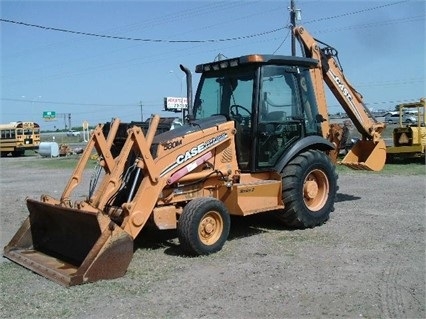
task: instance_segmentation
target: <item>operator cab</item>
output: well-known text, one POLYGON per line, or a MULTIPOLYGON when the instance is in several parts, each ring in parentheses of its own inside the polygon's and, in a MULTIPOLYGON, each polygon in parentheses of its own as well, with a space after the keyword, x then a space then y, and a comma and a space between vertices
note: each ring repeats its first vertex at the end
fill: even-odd
POLYGON ((296 142, 309 135, 321 135, 320 116, 318 116, 318 110, 310 77, 309 69, 317 65, 317 60, 307 58, 267 55, 251 55, 199 65, 195 68, 197 73, 202 73, 194 101, 193 113, 194 119, 203 119, 219 114, 224 115, 230 120, 234 120, 237 131, 236 139, 238 162, 242 171, 251 172, 274 169, 275 166, 284 155, 296 142))

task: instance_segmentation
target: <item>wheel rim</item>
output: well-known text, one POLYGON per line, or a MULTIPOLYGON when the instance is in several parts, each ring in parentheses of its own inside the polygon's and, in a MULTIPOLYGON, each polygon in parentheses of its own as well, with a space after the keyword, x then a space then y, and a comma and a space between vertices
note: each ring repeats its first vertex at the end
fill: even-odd
POLYGON ((215 243, 221 236, 223 232, 224 226, 223 220, 221 216, 218 212, 214 211, 210 211, 204 215, 200 222, 198 232, 200 240, 204 245, 211 245, 215 243))
POLYGON ((328 179, 324 172, 320 170, 312 170, 307 176, 304 181, 303 187, 304 199, 305 204, 310 210, 314 212, 318 211, 323 208, 327 201, 329 192, 329 184, 328 179))

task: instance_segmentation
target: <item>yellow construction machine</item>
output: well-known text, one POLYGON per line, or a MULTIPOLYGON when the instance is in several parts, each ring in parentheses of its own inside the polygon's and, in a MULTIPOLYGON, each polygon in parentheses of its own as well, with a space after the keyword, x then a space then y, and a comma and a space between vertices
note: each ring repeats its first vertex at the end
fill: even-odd
POLYGON ((330 125, 324 89, 324 81, 336 96, 363 137, 345 157, 341 163, 355 169, 379 171, 383 168, 387 151, 380 134, 385 127, 369 114, 360 96, 347 81, 335 58, 335 51, 329 47, 321 48, 303 27, 297 27, 294 31, 304 50, 304 57, 255 54, 197 65, 196 72, 202 74, 193 100, 191 72, 185 66, 180 67, 186 73, 188 106, 187 121, 180 127, 157 134, 159 116, 154 116, 146 133, 138 126, 127 127, 117 119, 109 125, 99 125, 94 131, 61 197, 56 199, 44 194, 40 200, 27 199, 29 216, 4 250, 4 256, 43 276, 67 286, 124 276, 133 255, 133 241, 147 224, 155 225, 159 229, 176 229, 182 250, 192 255, 204 255, 219 251, 226 242, 230 229, 230 215, 245 216, 269 211, 277 216, 277 222, 282 222, 291 227, 309 228, 324 224, 333 210, 337 188, 337 176, 335 168, 342 132, 340 125, 330 125), (98 155, 99 173, 92 178, 86 200, 73 200, 73 191, 82 181, 84 169, 94 150, 98 155))
POLYGON ((426 98, 421 98, 418 102, 406 103, 397 105, 400 120, 399 121, 399 126, 393 129, 393 146, 387 147, 387 156, 389 160, 399 159, 416 158, 425 157, 426 139, 426 129, 425 125, 426 121, 426 98), (411 123, 404 125, 402 119, 404 114, 409 113, 414 115, 416 119, 416 123, 411 123))

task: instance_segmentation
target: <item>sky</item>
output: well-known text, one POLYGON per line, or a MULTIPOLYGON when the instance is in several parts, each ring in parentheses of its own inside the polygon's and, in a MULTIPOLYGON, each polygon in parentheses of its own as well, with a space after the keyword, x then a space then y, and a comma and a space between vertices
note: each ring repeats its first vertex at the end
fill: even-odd
MULTIPOLYGON (((145 120, 153 114, 172 117, 178 114, 163 111, 163 98, 169 96, 186 96, 185 76, 179 68, 180 63, 194 71, 197 64, 212 61, 220 54, 229 58, 255 53, 291 55, 291 38, 289 34, 289 12, 290 0, 277 1, 141 1, 0 1, 1 67, 0 122, 23 121, 36 121, 44 130, 65 129, 70 115, 72 127, 80 127, 85 120, 92 126, 118 117, 125 122, 145 120), (56 121, 43 121, 43 112, 56 111, 56 121)), ((366 104, 371 110, 392 109, 399 103, 417 101, 426 95, 425 75, 426 71, 425 32, 426 2, 419 0, 359 1, 295 0, 296 8, 301 9, 301 20, 296 23, 302 25, 316 38, 336 48, 346 77, 363 96, 366 104)), ((328 99, 330 114, 344 111, 329 92, 328 99)), ((200 77, 193 72, 193 90, 200 77)))

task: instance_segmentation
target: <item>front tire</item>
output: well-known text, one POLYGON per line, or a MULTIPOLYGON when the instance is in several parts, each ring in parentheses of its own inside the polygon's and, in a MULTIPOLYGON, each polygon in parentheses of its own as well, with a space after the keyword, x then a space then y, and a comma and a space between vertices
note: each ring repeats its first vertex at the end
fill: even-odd
POLYGON ((283 199, 285 208, 278 212, 278 218, 287 226, 294 228, 310 228, 321 225, 329 219, 330 212, 334 210, 334 205, 337 188, 337 176, 334 166, 327 155, 320 151, 314 150, 310 150, 300 154, 291 161, 284 169, 282 173, 283 179, 283 199))
POLYGON ((228 237, 230 229, 230 215, 225 205, 220 201, 214 198, 205 197, 203 198, 196 198, 191 201, 185 206, 181 215, 178 221, 177 233, 182 248, 191 255, 207 255, 221 250, 228 237))

